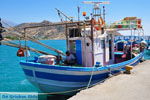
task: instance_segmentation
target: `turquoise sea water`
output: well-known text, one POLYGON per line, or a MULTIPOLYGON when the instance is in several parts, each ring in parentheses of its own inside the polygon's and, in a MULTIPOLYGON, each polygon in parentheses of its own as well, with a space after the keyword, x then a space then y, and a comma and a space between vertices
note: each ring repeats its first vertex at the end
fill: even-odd
POLYGON ((144 59, 149 60, 150 60, 150 50, 146 50, 144 55, 144 59))
MULTIPOLYGON (((24 59, 16 56, 16 53, 18 49, 16 48, 11 47, 2 45, 0 47, 0 92, 41 92, 31 84, 28 81, 25 77, 25 76, 19 64, 19 61, 24 59)), ((43 43, 50 45, 55 48, 59 49, 65 52, 66 48, 66 44, 65 40, 44 40, 43 43)), ((28 45, 38 49, 46 51, 51 53, 55 53, 47 49, 34 43, 30 42, 28 42, 28 45)), ((36 55, 38 54, 32 53, 32 55, 36 55)), ((19 42, 17 41, 16 41, 14 42, 19 42)), ((24 43, 24 41, 21 42, 24 43)))
MULTIPOLYGON (((0 46, 0 92, 39 92, 41 91, 37 89, 39 88, 35 88, 32 84, 31 85, 28 81, 25 77, 25 76, 19 64, 19 61, 23 59, 16 56, 16 53, 18 49, 11 47, 5 46, 1 45, 3 46, 0 46)), ((50 45, 55 48, 59 49, 65 52, 66 50, 66 44, 65 40, 43 40, 42 42, 46 44, 50 45)), ((45 48, 34 43, 28 42, 29 46, 31 46, 38 49, 46 51, 52 53, 54 53, 45 48)), ((150 51, 145 51, 145 59, 150 59, 150 51)), ((31 54, 35 55, 37 54, 33 53, 31 54)), ((24 41, 21 42, 24 43, 24 41)), ((17 42, 19 41, 14 41, 17 42)), ((44 98, 43 96, 42 99, 44 98)))

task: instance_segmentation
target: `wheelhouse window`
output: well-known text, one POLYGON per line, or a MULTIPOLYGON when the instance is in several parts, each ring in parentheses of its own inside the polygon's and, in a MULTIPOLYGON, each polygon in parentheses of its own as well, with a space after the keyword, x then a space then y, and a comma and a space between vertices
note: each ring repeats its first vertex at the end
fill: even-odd
POLYGON ((81 37, 81 29, 77 28, 72 28, 70 29, 69 30, 69 38, 77 37, 81 37))

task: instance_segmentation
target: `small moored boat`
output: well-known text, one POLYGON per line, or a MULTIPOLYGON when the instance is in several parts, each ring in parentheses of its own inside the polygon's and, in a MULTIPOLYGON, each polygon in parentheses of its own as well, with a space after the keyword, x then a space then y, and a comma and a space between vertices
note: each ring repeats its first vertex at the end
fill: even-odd
MULTIPOLYGON (((102 15, 99 11, 102 10, 99 8, 99 4, 108 4, 108 2, 83 2, 88 4, 90 3, 94 4, 93 14, 92 15, 91 20, 87 19, 84 21, 73 22, 69 22, 63 23, 66 27, 66 34, 67 50, 75 56, 76 63, 75 63, 71 65, 66 65, 62 59, 56 59, 60 57, 62 53, 57 52, 58 56, 55 57, 51 56, 39 57, 38 59, 22 61, 20 63, 25 74, 27 79, 34 85, 40 89, 42 91, 46 93, 53 94, 66 94, 66 95, 74 93, 84 88, 90 87, 95 85, 100 82, 104 81, 105 79, 109 77, 110 73, 112 75, 121 71, 127 66, 125 65, 135 65, 139 63, 143 56, 143 51, 141 51, 134 57, 131 56, 131 59, 126 59, 119 57, 118 60, 119 58, 121 62, 117 63, 115 63, 115 56, 117 55, 115 51, 114 40, 115 36, 114 34, 119 31, 126 30, 139 30, 142 28, 141 25, 141 20, 135 17, 127 17, 125 18, 121 21, 117 23, 113 23, 110 27, 106 26, 105 22, 105 17, 101 17, 103 16, 105 12, 104 11, 102 15), (129 23, 131 23, 134 22, 134 26, 132 23, 132 28, 129 23), (43 57, 43 61, 41 61, 42 59, 43 57), (124 23, 126 24, 121 24, 124 23)), ((127 51, 132 55, 132 42, 131 45, 131 51, 127 51)), ((86 16, 85 11, 82 16, 86 16)), ((119 50, 124 48, 122 47, 121 49, 118 45, 119 50)), ((124 53, 122 49, 122 53, 124 53)))

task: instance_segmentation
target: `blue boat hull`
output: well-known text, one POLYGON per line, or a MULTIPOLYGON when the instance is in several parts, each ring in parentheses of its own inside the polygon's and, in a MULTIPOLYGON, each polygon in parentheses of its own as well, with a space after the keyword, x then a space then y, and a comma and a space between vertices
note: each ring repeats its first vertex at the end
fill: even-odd
POLYGON ((49 65, 34 62, 26 61, 21 61, 20 63, 27 78, 31 83, 37 87, 42 91, 46 93, 53 94, 61 94, 70 95, 80 90, 78 89, 86 88, 89 83, 89 81, 91 77, 92 71, 93 73, 92 79, 90 83, 90 87, 100 82, 104 81, 104 79, 108 78, 110 73, 113 74, 123 70, 126 65, 134 65, 138 64, 143 56, 143 53, 139 54, 139 55, 132 59, 121 63, 115 64, 110 65, 102 67, 79 67, 67 66, 49 65))

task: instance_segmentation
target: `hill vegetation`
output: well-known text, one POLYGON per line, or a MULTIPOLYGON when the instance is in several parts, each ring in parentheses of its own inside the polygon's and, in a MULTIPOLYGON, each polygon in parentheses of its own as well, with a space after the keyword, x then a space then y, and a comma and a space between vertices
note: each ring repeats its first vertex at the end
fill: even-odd
MULTIPOLYGON (((26 30, 26 34, 29 36, 39 40, 44 39, 65 39, 65 32, 64 27, 60 25, 61 26, 47 26, 43 27, 31 28, 26 30)), ((19 39, 18 36, 14 35, 13 33, 17 32, 16 31, 16 30, 20 32, 19 34, 22 34, 23 30, 25 27, 40 26, 53 24, 53 23, 45 20, 39 23, 23 23, 13 27, 7 29, 10 30, 3 33, 4 37, 10 39, 15 40, 19 39)))

